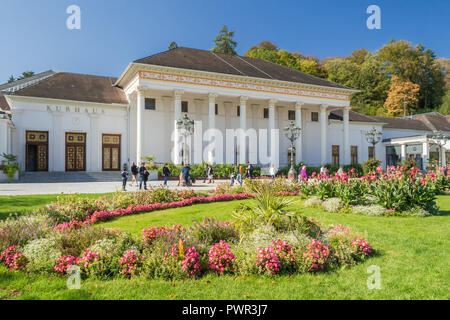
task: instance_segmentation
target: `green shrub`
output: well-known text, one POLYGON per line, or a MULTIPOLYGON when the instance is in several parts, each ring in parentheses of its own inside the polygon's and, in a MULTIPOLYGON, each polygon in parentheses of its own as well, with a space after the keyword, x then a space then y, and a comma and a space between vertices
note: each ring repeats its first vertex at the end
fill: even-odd
POLYGON ((239 233, 234 225, 227 222, 223 222, 217 221, 213 219, 206 218, 200 223, 196 221, 193 224, 188 230, 190 234, 201 242, 206 244, 211 245, 215 244, 222 240, 226 242, 235 242, 239 240, 239 233))
POLYGON ((323 208, 328 212, 340 212, 338 211, 342 208, 343 204, 340 198, 329 198, 322 203, 323 208))
POLYGON ((27 270, 34 272, 51 273, 55 264, 56 259, 62 256, 61 252, 56 248, 56 241, 52 239, 45 238, 41 238, 30 241, 24 248, 23 253, 26 258, 30 261, 27 266, 27 270))
POLYGON ((363 162, 363 171, 366 175, 370 172, 376 172, 376 169, 381 165, 382 161, 374 158, 372 158, 368 160, 363 162))
POLYGON ((380 216, 384 215, 386 210, 383 206, 375 204, 373 205, 364 206, 366 205, 360 205, 352 207, 352 211, 357 214, 360 214, 372 216, 380 216))

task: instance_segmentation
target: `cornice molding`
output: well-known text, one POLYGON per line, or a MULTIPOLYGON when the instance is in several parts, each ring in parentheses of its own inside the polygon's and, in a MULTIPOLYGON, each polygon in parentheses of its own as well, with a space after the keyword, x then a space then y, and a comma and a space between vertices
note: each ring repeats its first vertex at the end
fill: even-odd
MULTIPOLYGON (((127 86, 131 80, 138 74, 140 79, 145 79, 148 77, 142 77, 144 72, 157 73, 149 76, 147 80, 155 80, 171 82, 171 77, 179 83, 181 77, 189 77, 204 78, 194 82, 193 84, 201 85, 201 82, 220 81, 236 82, 237 87, 230 87, 233 89, 242 89, 241 86, 255 87, 258 89, 258 86, 274 87, 268 93, 274 93, 291 95, 306 96, 316 98, 326 98, 344 101, 349 101, 351 94, 360 91, 352 89, 337 88, 277 80, 225 74, 210 72, 161 66, 136 63, 131 63, 116 84, 119 85, 127 86)), ((262 90, 247 89, 254 91, 260 91, 262 90)), ((208 83, 202 84, 208 86, 208 83)))

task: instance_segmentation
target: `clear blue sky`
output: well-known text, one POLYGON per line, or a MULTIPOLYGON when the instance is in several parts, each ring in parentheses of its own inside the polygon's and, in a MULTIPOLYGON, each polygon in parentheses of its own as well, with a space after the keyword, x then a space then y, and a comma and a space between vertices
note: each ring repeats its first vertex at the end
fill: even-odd
POLYGON ((224 24, 236 31, 235 39, 238 43, 237 52, 243 55, 247 49, 263 40, 270 40, 283 49, 324 57, 347 55, 356 49, 363 47, 374 51, 392 38, 409 40, 414 44, 420 43, 434 50, 438 56, 450 58, 450 0, 444 0, 299 0, 256 1, 244 0, 80 0, 0 0, 0 83, 5 82, 11 74, 17 75, 26 70, 41 72, 49 69, 98 75, 119 76, 129 62, 167 49, 171 41, 176 41, 179 46, 207 49, 213 48, 213 39, 224 24), (369 30, 366 26, 366 8, 372 4, 380 5, 382 30, 369 30), (67 6, 77 4, 81 9, 81 30, 67 30, 67 6))

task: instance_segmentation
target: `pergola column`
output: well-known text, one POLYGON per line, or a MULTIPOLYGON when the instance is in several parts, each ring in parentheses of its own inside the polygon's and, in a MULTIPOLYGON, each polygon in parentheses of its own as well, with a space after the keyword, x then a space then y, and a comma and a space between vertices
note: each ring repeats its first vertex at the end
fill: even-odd
POLYGON ((182 95, 184 92, 180 90, 175 90, 174 93, 174 147, 173 162, 176 164, 181 164, 180 151, 179 135, 179 131, 177 127, 177 122, 181 117, 181 101, 182 95))
POLYGON ((427 170, 429 159, 429 145, 428 141, 424 141, 422 145, 422 168, 425 172, 427 170))
POLYGON ((350 152, 349 131, 349 110, 350 108, 348 106, 343 108, 343 114, 344 135, 343 147, 344 157, 343 156, 344 164, 346 165, 350 164, 350 152))
MULTIPOLYGON (((299 136, 295 142, 295 149, 296 151, 295 156, 295 160, 297 164, 301 162, 303 158, 302 153, 302 139, 304 132, 301 132, 300 136, 299 136)), ((302 106, 305 104, 302 102, 297 102, 295 106, 295 122, 296 126, 302 129, 302 106)))
POLYGON ((278 168, 278 163, 279 155, 277 151, 278 149, 278 145, 279 141, 277 141, 276 137, 278 136, 275 131, 275 105, 277 102, 277 100, 272 99, 270 100, 269 101, 269 117, 268 126, 270 137, 270 154, 271 164, 273 164, 275 168, 278 168))
POLYGON ((401 159, 402 163, 404 161, 406 161, 407 154, 406 153, 406 144, 404 143, 402 144, 401 145, 401 159))
POLYGON ((442 167, 446 166, 446 150, 445 146, 442 146, 441 149, 441 153, 440 151, 441 157, 441 165, 442 167))
POLYGON ((320 105, 320 117, 321 137, 321 164, 323 165, 327 163, 327 128, 328 124, 327 113, 327 109, 328 105, 324 104, 320 105))
MULTIPOLYGON (((212 130, 214 130, 216 126, 215 125, 215 120, 216 116, 215 111, 216 99, 218 96, 218 94, 212 93, 211 92, 208 96, 209 100, 209 112, 208 116, 209 124, 210 134, 213 134, 212 130)), ((213 150, 209 150, 208 153, 208 162, 212 165, 215 161, 214 157, 213 150)))
POLYGON ((240 147, 239 151, 240 159, 240 163, 246 163, 247 159, 246 158, 246 135, 245 133, 247 129, 247 122, 246 107, 246 103, 248 99, 249 98, 245 96, 241 96, 240 99, 240 129, 242 129, 240 137, 240 147))
POLYGON ((142 91, 138 89, 137 92, 137 115, 136 136, 136 161, 137 163, 141 162, 142 156, 142 140, 143 118, 143 111, 145 107, 145 98, 142 91))

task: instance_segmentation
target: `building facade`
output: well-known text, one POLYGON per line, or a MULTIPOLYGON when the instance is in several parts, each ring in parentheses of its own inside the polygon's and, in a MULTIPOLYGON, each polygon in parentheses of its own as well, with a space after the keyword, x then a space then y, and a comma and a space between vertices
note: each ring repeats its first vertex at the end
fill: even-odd
MULTIPOLYGON (((118 79, 105 77, 50 71, 22 80, 0 86, 0 152, 17 154, 21 169, 28 171, 103 171, 118 170, 147 156, 154 156, 156 162, 223 163, 235 164, 249 161, 267 167, 272 164, 276 167, 289 165, 290 143, 284 134, 284 128, 292 121, 303 130, 295 143, 295 161, 314 166, 329 164, 343 165, 362 162, 374 155, 386 164, 386 159, 397 160, 392 153, 400 147, 400 158, 407 158, 408 146, 431 143, 422 136, 431 136, 437 131, 450 132, 448 116, 433 115, 439 125, 432 127, 424 122, 432 115, 420 119, 404 119, 396 121, 415 124, 404 129, 387 118, 365 116, 350 110, 350 96, 356 90, 259 59, 219 54, 197 49, 177 48, 132 62, 118 79), (373 148, 365 139, 365 133, 373 128, 383 133, 383 140, 373 148), (185 131, 177 126, 177 121, 185 116, 195 122, 193 135, 185 136, 185 131)), ((429 159, 431 149, 423 148, 414 152, 429 159)))

